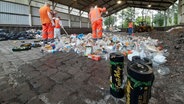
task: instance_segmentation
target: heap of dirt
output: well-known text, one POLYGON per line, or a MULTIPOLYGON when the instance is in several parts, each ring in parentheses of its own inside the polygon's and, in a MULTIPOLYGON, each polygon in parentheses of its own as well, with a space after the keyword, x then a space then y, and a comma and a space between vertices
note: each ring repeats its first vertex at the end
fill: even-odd
MULTIPOLYGON (((173 29, 173 30, 169 32, 161 31, 153 31, 149 33, 143 33, 138 35, 149 36, 154 39, 158 39, 160 41, 159 46, 162 47, 164 48, 162 49, 167 49, 169 53, 169 55, 167 58, 167 62, 163 65, 170 69, 170 74, 166 75, 161 75, 157 72, 156 74, 155 72, 155 80, 153 86, 152 94, 152 98, 150 102, 150 104, 176 104, 174 103, 180 104, 184 104, 184 62, 184 28, 181 28, 177 29, 173 29)), ((157 70, 159 69, 155 69, 153 70, 157 70)))

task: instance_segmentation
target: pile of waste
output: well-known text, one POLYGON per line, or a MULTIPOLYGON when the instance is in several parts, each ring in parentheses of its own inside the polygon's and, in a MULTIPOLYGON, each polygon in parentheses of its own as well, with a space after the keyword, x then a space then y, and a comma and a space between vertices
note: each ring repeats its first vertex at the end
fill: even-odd
POLYGON ((62 36, 59 42, 57 39, 54 43, 50 43, 50 44, 43 47, 40 49, 44 52, 51 53, 60 52, 58 51, 67 52, 73 51, 80 55, 85 56, 94 60, 96 60, 105 59, 105 60, 109 59, 109 54, 113 52, 117 52, 124 55, 125 56, 131 61, 133 56, 140 56, 141 58, 145 58, 145 57, 150 59, 153 61, 153 65, 157 65, 156 66, 164 63, 167 61, 166 58, 169 54, 166 49, 163 49, 163 47, 158 45, 160 41, 156 39, 151 39, 149 36, 148 38, 140 36, 136 37, 137 36, 126 36, 110 34, 103 34, 103 38, 100 40, 94 41, 91 36, 92 36, 90 32, 89 34, 86 35, 82 34, 72 34, 69 36, 62 36))
POLYGON ((19 40, 30 39, 34 39, 41 38, 41 30, 32 29, 25 31, 18 32, 14 31, 9 32, 9 31, 2 29, 0 29, 0 41, 9 40, 19 40))
POLYGON ((41 41, 35 41, 31 43, 24 43, 24 41, 22 41, 22 44, 20 46, 12 48, 13 53, 14 52, 23 51, 31 50, 29 49, 33 48, 41 47, 41 41))

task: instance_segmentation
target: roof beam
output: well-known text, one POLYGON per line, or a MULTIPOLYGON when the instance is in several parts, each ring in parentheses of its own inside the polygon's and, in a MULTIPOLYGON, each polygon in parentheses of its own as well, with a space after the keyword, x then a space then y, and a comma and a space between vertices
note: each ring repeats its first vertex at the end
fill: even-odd
MULTIPOLYGON (((106 4, 110 5, 108 3, 112 1, 113 0, 109 0, 105 2, 98 7, 100 7, 106 4)), ((103 0, 103 1, 104 1, 105 0, 103 0)))
POLYGON ((110 15, 115 13, 123 9, 129 7, 125 4, 120 7, 122 8, 117 8, 110 12, 109 13, 108 15, 104 15, 106 16, 110 16, 110 15))
POLYGON ((146 6, 142 6, 133 4, 129 4, 129 7, 134 7, 141 8, 148 9, 161 10, 166 10, 166 8, 164 7, 153 6, 149 8, 146 6))
POLYGON ((113 8, 114 10, 113 6, 118 5, 116 3, 114 4, 110 4, 109 6, 109 2, 105 3, 108 4, 108 7, 106 7, 107 11, 109 8, 113 8))
POLYGON ((95 0, 88 5, 82 8, 81 10, 84 10, 88 8, 93 4, 99 0, 95 0))
MULTIPOLYGON (((129 3, 129 5, 133 5, 139 7, 147 7, 147 9, 149 9, 146 4, 141 4, 143 5, 129 3)), ((160 5, 152 5, 150 8, 154 7, 152 8, 156 7, 159 8, 168 9, 164 6, 160 6, 162 5, 158 6, 160 5)))
MULTIPOLYGON (((67 0, 67 2, 66 2, 62 0, 48 0, 50 1, 54 1, 61 4, 66 5, 73 8, 79 9, 79 10, 88 12, 90 7, 92 4, 96 4, 100 7, 106 7, 109 12, 110 13, 106 15, 108 15, 112 13, 114 13, 118 11, 119 10, 123 9, 125 7, 135 7, 142 8, 151 9, 160 10, 164 10, 169 9, 167 8, 178 0, 121 0, 123 1, 122 4, 117 4, 116 1, 118 0, 100 0, 102 1, 98 3, 100 4, 97 4, 99 0, 75 0, 75 1, 73 0, 67 0), (147 5, 150 4, 153 6, 149 8, 147 6, 147 5), (122 7, 122 5, 126 4, 125 5, 127 6, 122 7), (79 5, 75 5, 76 1, 77 3, 79 5)), ((30 1, 31 1, 31 0, 27 0, 30 1)), ((35 0, 32 0, 33 1, 35 0)))
POLYGON ((126 3, 122 5, 120 5, 120 7, 113 8, 115 9, 108 13, 110 14, 106 15, 107 16, 108 16, 121 10, 127 7, 127 4, 126 3))
MULTIPOLYGON (((82 6, 83 8, 86 7, 85 5, 80 2, 80 0, 76 0, 76 1, 73 0, 71 4, 70 3, 69 7, 74 7, 75 9, 75 4, 82 6)), ((81 10, 78 8, 77 8, 77 9, 81 10)))
POLYGON ((170 1, 172 0, 166 1, 165 1, 161 0, 163 1, 157 0, 152 1, 152 0, 147 1, 143 0, 145 1, 141 0, 129 0, 127 1, 138 2, 142 2, 146 3, 144 2, 149 3, 158 3, 171 4, 169 5, 174 4, 170 1))
POLYGON ((111 5, 110 4, 107 8, 108 11, 109 8, 113 8, 114 10, 114 6, 118 5, 118 8, 122 7, 120 6, 126 4, 126 0, 125 2, 120 5, 120 4, 115 3, 111 5))
POLYGON ((112 7, 118 4, 111 4, 113 5, 109 5, 106 9, 108 10, 110 8, 114 8, 112 7))

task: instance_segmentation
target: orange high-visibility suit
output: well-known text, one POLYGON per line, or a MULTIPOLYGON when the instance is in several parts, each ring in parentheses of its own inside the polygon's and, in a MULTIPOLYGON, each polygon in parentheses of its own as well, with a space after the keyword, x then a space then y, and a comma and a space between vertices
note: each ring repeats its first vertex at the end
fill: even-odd
POLYGON ((40 17, 42 25, 42 36, 43 40, 52 39, 54 38, 54 29, 52 25, 51 21, 48 15, 48 12, 52 11, 50 9, 50 7, 49 7, 45 5, 46 6, 41 7, 39 11, 40 15, 40 17))
POLYGON ((92 25, 92 37, 93 39, 102 38, 102 19, 101 14, 104 12, 106 12, 106 8, 94 8, 90 10, 89 17, 90 20, 92 25))

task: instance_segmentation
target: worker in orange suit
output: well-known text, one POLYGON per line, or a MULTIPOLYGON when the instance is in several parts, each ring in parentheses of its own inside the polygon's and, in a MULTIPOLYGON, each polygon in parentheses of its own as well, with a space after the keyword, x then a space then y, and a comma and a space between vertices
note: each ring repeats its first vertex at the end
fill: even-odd
POLYGON ((131 35, 132 35, 133 31, 133 23, 131 19, 128 24, 128 34, 131 35))
POLYGON ((44 6, 39 9, 40 17, 42 25, 42 39, 44 40, 44 44, 46 44, 48 40, 50 40, 54 38, 54 28, 53 28, 55 24, 54 25, 54 21, 53 21, 51 12, 50 7, 50 5, 47 1, 44 6))
POLYGON ((91 22, 92 28, 92 38, 95 40, 103 38, 102 37, 102 17, 101 16, 103 12, 106 12, 106 8, 104 7, 105 8, 100 8, 96 6, 94 7, 95 6, 91 6, 89 14, 89 18, 91 22))

